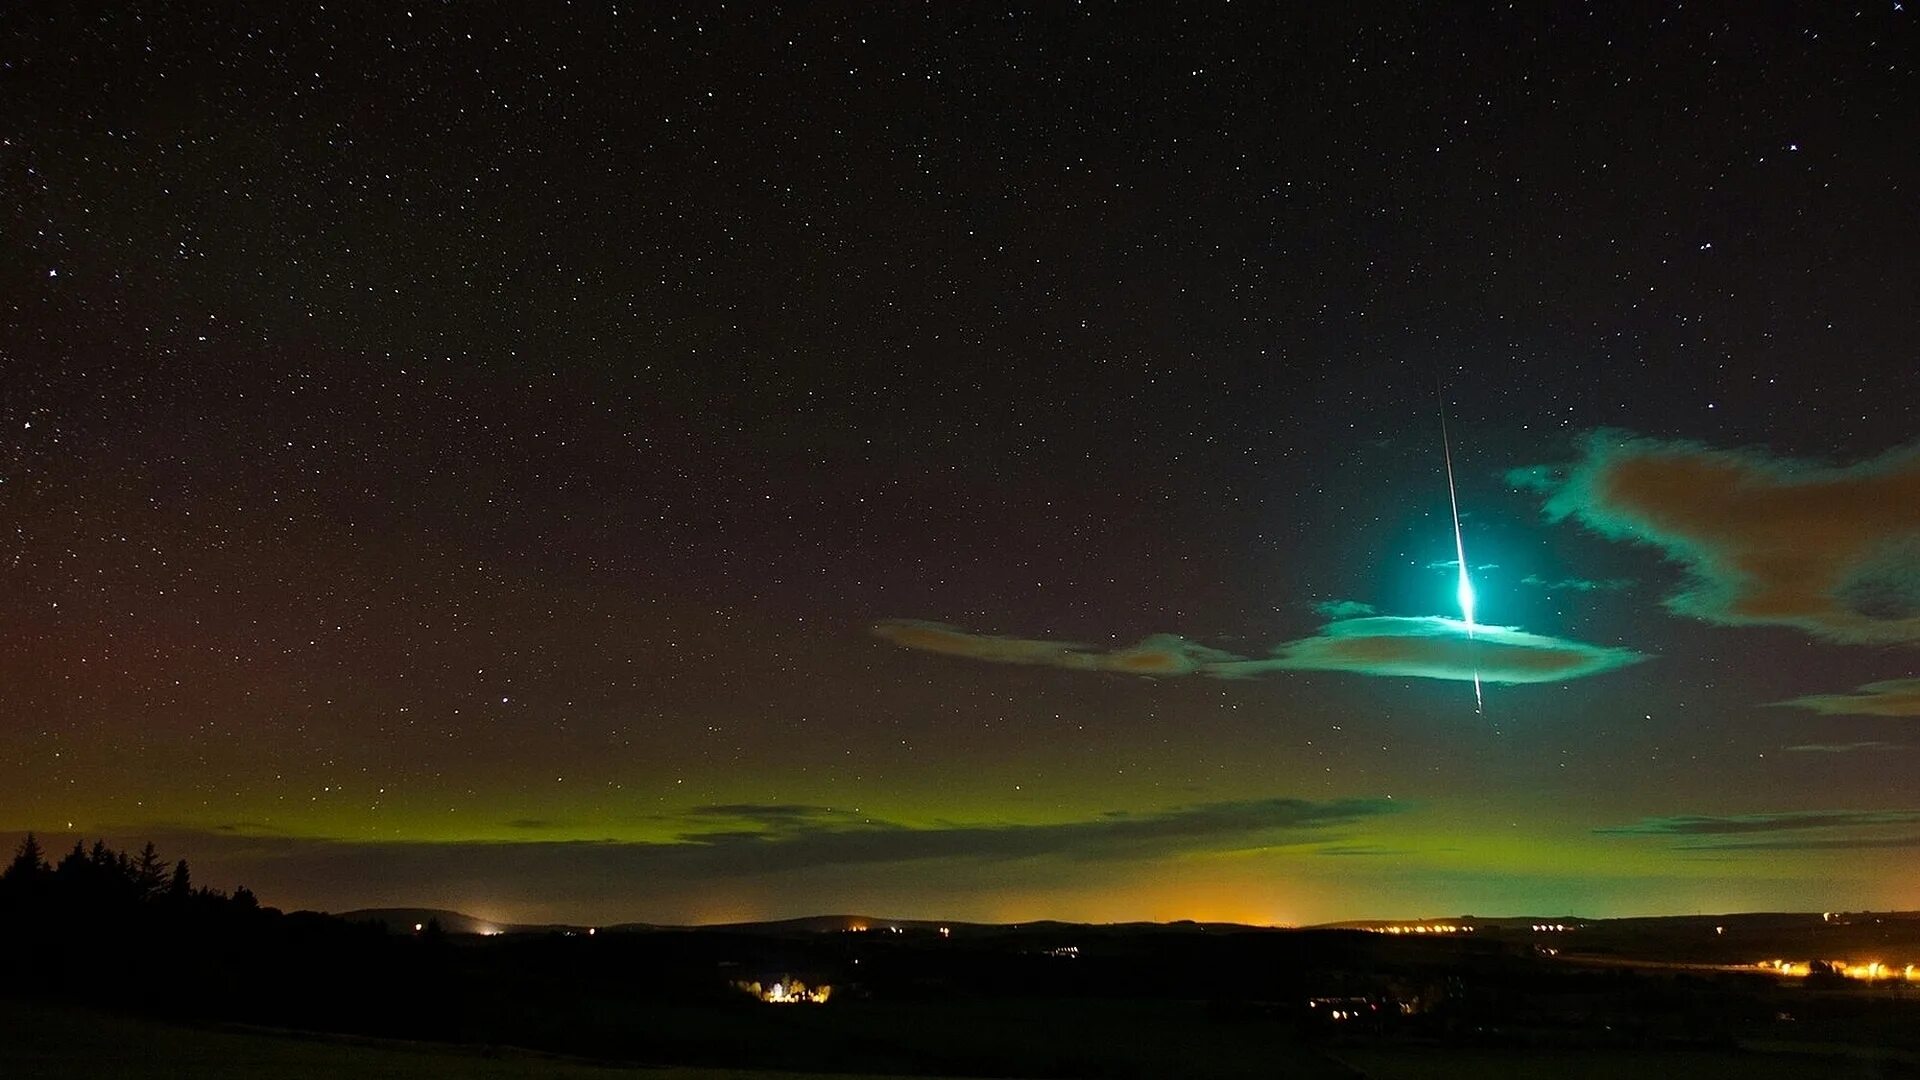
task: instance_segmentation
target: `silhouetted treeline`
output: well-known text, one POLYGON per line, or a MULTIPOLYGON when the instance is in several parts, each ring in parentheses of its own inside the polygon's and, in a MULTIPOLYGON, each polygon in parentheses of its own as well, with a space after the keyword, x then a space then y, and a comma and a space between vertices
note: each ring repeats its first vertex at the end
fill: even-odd
POLYGON ((0 914, 13 923, 20 921, 65 923, 77 916, 125 918, 143 909, 203 917, 248 917, 260 908, 256 896, 243 886, 229 894, 206 888, 194 888, 188 863, 182 859, 168 866, 150 841, 136 856, 111 849, 98 840, 89 848, 80 840, 56 862, 50 861, 35 835, 29 832, 0 876, 0 914))
POLYGON ((326 958, 351 956, 356 946, 378 949, 379 930, 312 913, 288 915, 264 906, 243 886, 228 892, 196 885, 185 860, 167 862, 151 842, 132 855, 109 847, 103 842, 81 843, 55 857, 29 833, 0 874, 0 992, 101 1003, 179 1016, 285 1020, 296 1003, 283 992, 298 971, 310 970, 326 958))

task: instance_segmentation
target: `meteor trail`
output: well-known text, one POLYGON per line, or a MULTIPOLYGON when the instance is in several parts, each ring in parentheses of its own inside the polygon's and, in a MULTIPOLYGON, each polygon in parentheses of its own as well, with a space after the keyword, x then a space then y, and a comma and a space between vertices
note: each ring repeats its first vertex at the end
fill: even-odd
MULTIPOLYGON (((1440 397, 1440 414, 1443 448, 1458 563, 1458 577, 1457 596, 1470 645, 1475 639, 1475 594, 1471 584, 1464 549, 1446 418, 1443 388, 1440 397)), ((1477 711, 1485 711, 1479 672, 1476 664, 1473 675, 1477 711)))

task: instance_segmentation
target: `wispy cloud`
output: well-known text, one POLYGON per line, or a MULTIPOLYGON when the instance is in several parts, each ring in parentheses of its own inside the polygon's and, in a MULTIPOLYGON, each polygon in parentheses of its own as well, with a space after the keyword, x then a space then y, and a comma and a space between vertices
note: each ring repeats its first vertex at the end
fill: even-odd
POLYGON ((1579 458, 1568 468, 1530 468, 1509 473, 1511 483, 1545 493, 1545 511, 1554 520, 1571 519, 1606 537, 1651 545, 1688 570, 1690 581, 1664 601, 1676 613, 1725 625, 1789 625, 1839 643, 1920 642, 1920 445, 1911 445, 1851 466, 1831 467, 1749 451, 1715 449, 1697 443, 1651 439, 1615 431, 1599 431, 1581 441, 1579 458))
POLYGON ((1450 848, 1432 848, 1424 849, 1400 848, 1369 844, 1330 844, 1314 848, 1314 854, 1323 856, 1344 857, 1405 856, 1427 852, 1448 851, 1457 850, 1450 848))
POLYGON ((479 898, 528 910, 564 909, 589 901, 601 910, 644 911, 646 901, 679 909, 696 895, 771 896, 797 881, 811 882, 809 896, 820 896, 844 883, 859 896, 891 888, 909 864, 916 890, 933 883, 972 891, 994 880, 1081 880, 1089 874, 1112 874, 1137 861, 1353 841, 1355 830, 1408 807, 1385 798, 1270 798, 1192 803, 1147 811, 1115 811, 1055 822, 990 821, 914 824, 880 819, 834 808, 791 803, 740 803, 693 807, 659 819, 677 837, 654 841, 524 839, 459 842, 364 841, 147 827, 103 831, 126 842, 155 841, 168 855, 189 857, 200 881, 249 884, 272 903, 299 896, 304 903, 360 905, 479 898))
POLYGON ((1101 671, 1154 676, 1177 676, 1201 672, 1210 664, 1239 658, 1174 635, 1154 635, 1133 646, 1105 649, 1078 643, 977 634, 941 623, 920 620, 892 619, 874 624, 873 633, 898 645, 912 649, 998 663, 1047 666, 1084 671, 1101 671))
POLYGON ((1880 741, 1861 741, 1846 743, 1824 744, 1803 744, 1784 747, 1785 752, 1836 754, 1866 751, 1899 751, 1915 749, 1912 745, 1880 741))
POLYGON ((1370 616, 1376 614, 1377 610, 1373 605, 1358 601, 1343 599, 1335 599, 1318 602, 1313 605, 1314 612, 1328 619, 1341 619, 1370 616))
POLYGON ((912 620, 888 620, 873 627, 876 634, 904 647, 978 660, 1163 677, 1193 675, 1240 679, 1278 671, 1332 671, 1367 675, 1510 683, 1558 682, 1613 670, 1644 660, 1644 655, 1625 648, 1600 646, 1534 634, 1508 627, 1469 626, 1458 620, 1436 617, 1375 616, 1335 621, 1324 626, 1317 635, 1276 645, 1267 656, 1243 657, 1171 635, 1157 635, 1132 646, 1105 651, 1081 644, 976 634, 943 624, 912 620))
POLYGON ((1736 815, 1684 815, 1646 818, 1631 824, 1595 829, 1600 834, 1678 837, 1691 837, 1843 829, 1920 823, 1920 808, 1873 811, 1843 810, 1790 812, 1736 815))
POLYGON ((1676 844, 1676 850, 1691 851, 1796 851, 1897 849, 1920 848, 1920 835, 1904 834, 1889 836, 1839 837, 1794 837, 1701 844, 1676 844))
POLYGON ((1614 670, 1646 659, 1643 654, 1622 648, 1601 646, 1534 634, 1508 627, 1474 626, 1447 617, 1377 617, 1339 621, 1323 627, 1318 635, 1279 645, 1271 657, 1216 665, 1211 671, 1225 676, 1250 675, 1273 670, 1334 671, 1377 676, 1430 678, 1508 684, 1558 682, 1614 670))
POLYGON ((1593 579, 1573 577, 1550 579, 1537 575, 1527 575, 1520 580, 1521 584, 1537 588, 1547 592, 1602 592, 1623 590, 1633 586, 1633 579, 1621 578, 1593 579))
POLYGON ((1871 683, 1861 686, 1855 692, 1809 695, 1775 704, 1809 709, 1825 715, 1855 715, 1901 717, 1920 717, 1920 678, 1902 678, 1871 683))

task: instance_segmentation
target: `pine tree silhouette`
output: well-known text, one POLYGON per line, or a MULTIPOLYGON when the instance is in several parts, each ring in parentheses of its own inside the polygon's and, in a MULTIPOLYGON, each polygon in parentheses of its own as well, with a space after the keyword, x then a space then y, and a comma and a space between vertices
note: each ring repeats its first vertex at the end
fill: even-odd
POLYGON ((153 843, 149 840, 132 864, 132 882, 134 894, 141 900, 156 898, 167 883, 166 867, 153 843))
POLYGON ((28 886, 51 873, 35 834, 28 832, 4 873, 0 873, 0 879, 16 886, 28 886))

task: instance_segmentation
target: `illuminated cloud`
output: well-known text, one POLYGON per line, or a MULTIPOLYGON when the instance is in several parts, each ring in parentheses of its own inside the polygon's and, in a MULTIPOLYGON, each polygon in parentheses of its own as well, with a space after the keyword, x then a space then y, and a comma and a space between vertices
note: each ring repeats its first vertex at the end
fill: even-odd
POLYGON ((1446 679, 1508 684, 1554 682, 1598 674, 1639 662, 1645 655, 1627 649, 1601 646, 1534 634, 1507 627, 1475 626, 1470 637, 1465 622, 1449 618, 1383 616, 1339 621, 1323 627, 1318 635, 1277 646, 1272 657, 1211 665, 1210 673, 1229 676, 1253 674, 1269 670, 1339 671, 1378 676, 1446 679))
POLYGON ((1239 658, 1171 634, 1154 635, 1132 646, 1107 651, 1083 644, 977 634, 936 622, 896 619, 883 621, 873 626, 873 633, 902 647, 990 662, 1058 667, 1071 670, 1115 672, 1153 676, 1173 676, 1195 674, 1214 664, 1239 658))
POLYGON ((1630 579, 1621 578, 1599 579, 1589 579, 1574 577, 1559 579, 1548 579, 1535 574, 1521 578, 1521 584, 1535 587, 1547 592, 1597 592, 1618 591, 1631 587, 1635 583, 1630 579))
POLYGON ((1836 754, 1866 751, 1901 751, 1913 749, 1911 745, 1881 741, 1861 741, 1847 743, 1825 744, 1803 744, 1784 747, 1785 752, 1836 754))
POLYGON ((1314 603, 1313 610, 1316 614, 1332 619, 1342 619, 1369 616, 1376 614, 1377 610, 1373 605, 1358 601, 1343 599, 1335 599, 1314 603))
POLYGON ((1532 634, 1512 628, 1476 626, 1470 637, 1465 623, 1448 618, 1375 616, 1336 621, 1323 627, 1318 635, 1278 645, 1267 657, 1244 657, 1213 649, 1173 635, 1156 635, 1128 648, 1101 652, 1084 645, 974 634, 938 623, 892 620, 878 624, 873 632, 904 647, 991 662, 1046 665, 1077 670, 1119 672, 1155 676, 1204 675, 1223 678, 1244 678, 1275 671, 1335 671, 1391 677, 1414 677, 1502 683, 1556 682, 1609 671, 1645 659, 1637 652, 1532 634))
POLYGON ((1865 684, 1852 693, 1818 694, 1793 699, 1776 704, 1805 708, 1827 715, 1847 715, 1920 717, 1920 678, 1903 678, 1865 684))
POLYGON ((1790 625, 1832 641, 1852 643, 1920 642, 1920 446, 1909 446, 1852 466, 1830 466, 1601 430, 1581 441, 1581 456, 1568 470, 1524 469, 1508 474, 1512 483, 1547 493, 1546 511, 1553 520, 1573 519, 1605 537, 1653 545, 1689 571, 1690 580, 1664 602, 1677 613, 1725 625, 1790 625))

